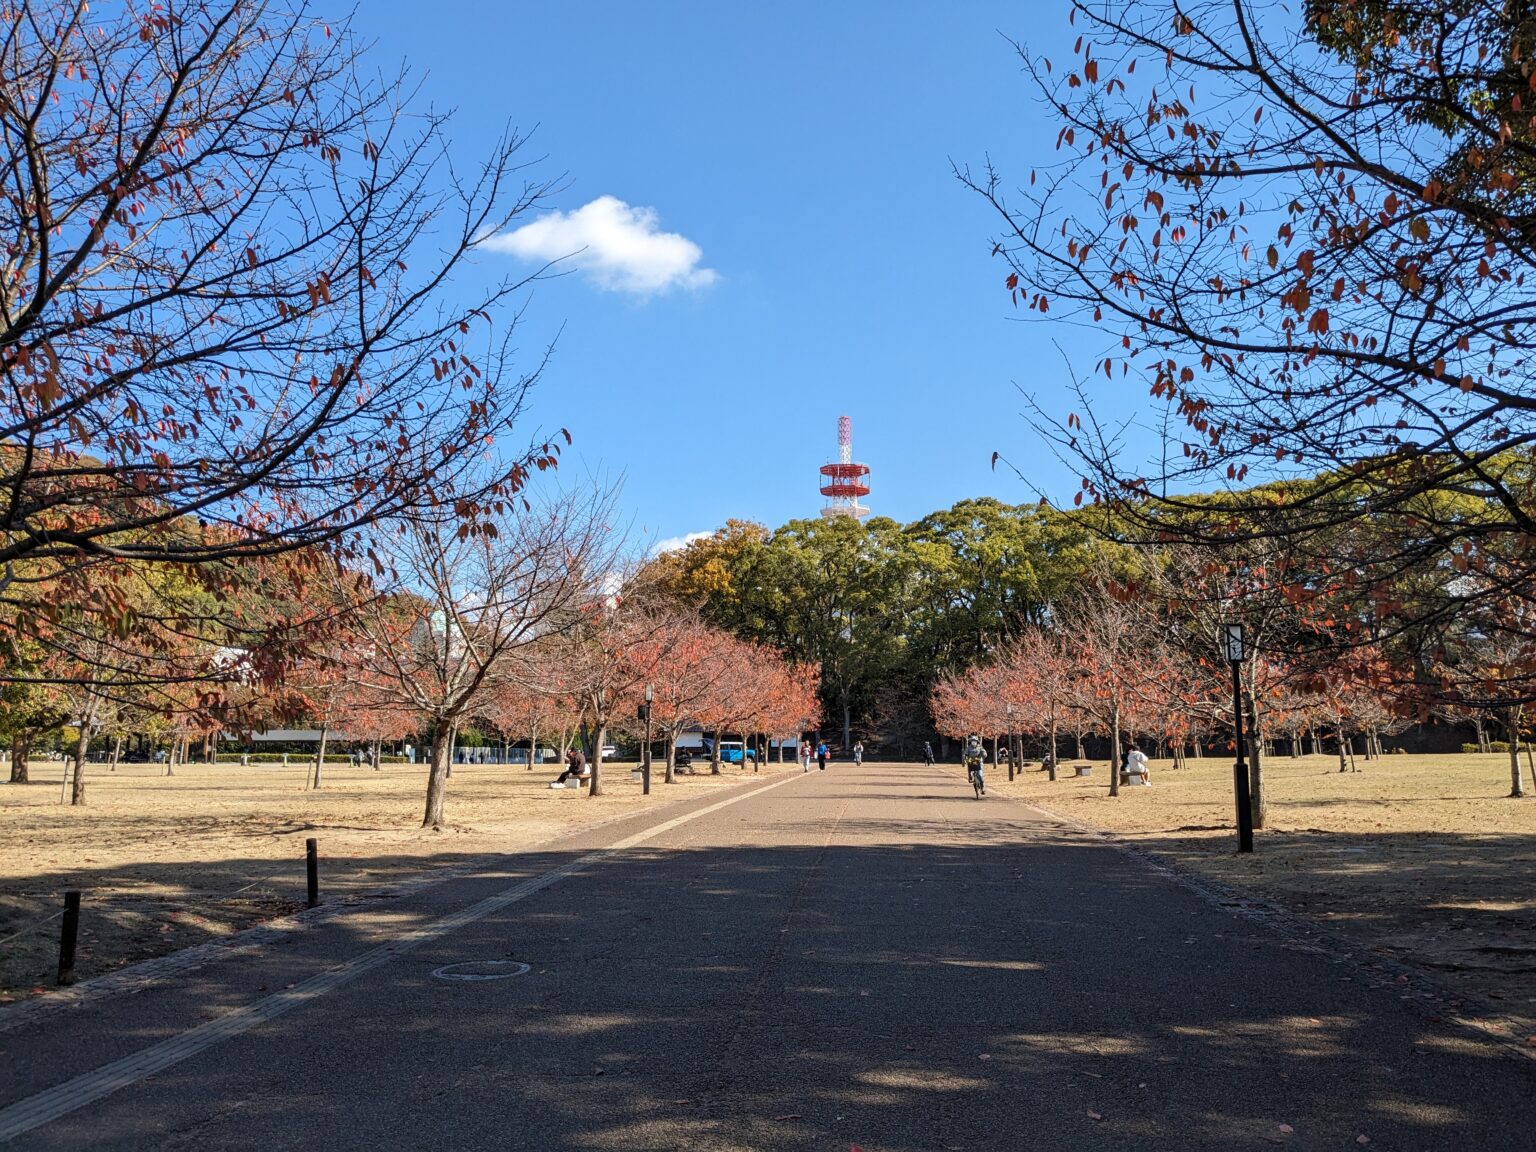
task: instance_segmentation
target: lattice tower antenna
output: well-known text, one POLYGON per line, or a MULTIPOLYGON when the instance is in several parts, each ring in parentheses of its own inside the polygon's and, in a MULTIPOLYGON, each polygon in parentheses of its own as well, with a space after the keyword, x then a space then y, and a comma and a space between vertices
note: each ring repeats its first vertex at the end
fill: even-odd
POLYGON ((821 478, 820 493, 828 499, 820 514, 826 518, 846 517, 861 518, 869 514, 870 509, 859 501, 870 493, 869 480, 870 470, 868 466, 853 461, 851 418, 843 414, 838 421, 838 462, 822 465, 819 471, 821 478))

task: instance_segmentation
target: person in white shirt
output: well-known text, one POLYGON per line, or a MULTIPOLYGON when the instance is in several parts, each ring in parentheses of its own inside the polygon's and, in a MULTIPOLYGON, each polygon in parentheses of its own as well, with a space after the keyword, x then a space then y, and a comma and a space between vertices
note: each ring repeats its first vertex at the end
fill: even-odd
POLYGON ((1126 757, 1125 771, 1130 776, 1140 776, 1144 784, 1150 786, 1150 776, 1147 757, 1133 744, 1128 751, 1126 757))

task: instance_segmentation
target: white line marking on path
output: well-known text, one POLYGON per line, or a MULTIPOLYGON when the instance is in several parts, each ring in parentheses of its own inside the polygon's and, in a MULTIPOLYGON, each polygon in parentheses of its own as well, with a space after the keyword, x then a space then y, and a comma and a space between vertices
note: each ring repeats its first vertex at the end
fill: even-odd
POLYGON ((0 1109, 0 1143, 7 1142, 288 1012, 311 1003, 360 976, 421 945, 437 939, 553 885, 568 876, 664 834, 684 824, 801 778, 788 774, 784 778, 671 819, 539 875, 421 927, 404 931, 400 936, 284 990, 0 1109))

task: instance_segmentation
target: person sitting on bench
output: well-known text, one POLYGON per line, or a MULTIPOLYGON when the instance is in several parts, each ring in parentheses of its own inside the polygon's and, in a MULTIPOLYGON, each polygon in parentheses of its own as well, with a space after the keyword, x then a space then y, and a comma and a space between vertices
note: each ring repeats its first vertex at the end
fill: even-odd
POLYGON ((567 778, 572 777, 579 779, 586 778, 588 774, 587 766, 584 754, 578 749, 574 749, 567 755, 566 768, 557 779, 555 783, 563 785, 567 778))
POLYGON ((1134 780, 1141 784, 1150 785, 1150 777, 1147 757, 1133 743, 1127 753, 1124 771, 1127 777, 1128 782, 1134 780))

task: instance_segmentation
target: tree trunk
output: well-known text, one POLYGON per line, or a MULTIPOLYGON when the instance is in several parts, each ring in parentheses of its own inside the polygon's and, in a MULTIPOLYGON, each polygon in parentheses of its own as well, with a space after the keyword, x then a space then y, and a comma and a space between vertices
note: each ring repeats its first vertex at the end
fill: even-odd
POLYGON ((1053 712, 1048 721, 1048 751, 1053 765, 1057 762, 1057 721, 1053 712))
POLYGON ((714 729, 713 736, 711 754, 711 775, 721 775, 720 762, 720 743, 721 733, 720 729, 714 729))
POLYGON ((1482 716, 1474 716, 1473 721, 1475 729, 1477 748, 1480 753, 1487 753, 1489 750, 1489 743, 1487 738, 1485 725, 1482 716))
POLYGON ((530 746, 527 763, 527 770, 532 771, 537 756, 538 734, 538 726, 536 722, 531 725, 530 746))
POLYGON ((784 762, 784 742, 782 739, 778 742, 777 749, 777 763, 782 765, 784 762))
POLYGON ((115 738, 109 771, 115 772, 120 759, 124 738, 122 734, 118 733, 115 738))
POLYGON ((313 788, 318 789, 322 786, 323 778, 323 764, 327 744, 328 730, 323 724, 320 733, 319 744, 314 767, 314 779, 313 788))
POLYGON ((449 726, 448 740, 449 746, 446 774, 447 778, 451 779, 454 760, 457 752, 456 744, 457 728, 456 723, 449 726))
POLYGON ((675 780, 675 768, 676 734, 674 730, 669 729, 666 741, 666 755, 664 773, 664 782, 671 785, 675 780))
POLYGON ((1510 798, 1520 798, 1525 796, 1519 757, 1520 743, 1520 727, 1518 710, 1512 708, 1503 710, 1501 717, 1508 741, 1512 788, 1509 794, 1510 798))
POLYGON ((425 814, 422 827, 439 830, 445 827, 444 808, 449 761, 451 754, 451 742, 449 729, 440 725, 435 728, 430 753, 430 765, 427 786, 425 814))
POLYGON ((598 720, 595 729, 595 739, 592 758, 590 762, 592 769, 588 797, 595 797, 602 794, 601 781, 601 771, 603 760, 603 747, 606 741, 606 722, 603 718, 598 720))
POLYGON ((11 761, 9 783, 25 785, 29 782, 28 768, 30 755, 31 739, 29 735, 23 733, 13 736, 11 746, 11 761))
MULTIPOLYGON (((1267 809, 1263 784, 1263 758, 1265 754, 1265 742, 1263 737, 1262 718, 1257 697, 1250 691, 1247 695, 1250 755, 1250 803, 1253 829, 1264 829, 1267 809)), ((1250 672, 1250 685, 1254 681, 1250 672)))
POLYGON ((176 762, 179 746, 179 740, 173 738, 170 742, 167 751, 166 767, 164 775, 168 777, 174 776, 174 769, 176 762))
POLYGON ((1336 730, 1338 748, 1339 766, 1339 771, 1341 774, 1347 771, 1345 739, 1344 733, 1341 724, 1336 730))
POLYGON ((1203 759, 1203 747, 1201 739, 1197 738, 1193 741, 1194 758, 1198 759, 1203 759))
POLYGON ((1111 719, 1111 762, 1109 770, 1110 796, 1115 797, 1119 796, 1119 778, 1121 762, 1120 723, 1120 707, 1118 701, 1112 706, 1111 719))
POLYGON ((73 767, 73 779, 70 795, 70 806, 84 805, 85 801, 85 766, 89 737, 88 730, 83 724, 79 730, 74 750, 73 767))
POLYGON ((379 737, 372 742, 372 751, 373 767, 375 771, 381 770, 382 762, 382 741, 379 737))
POLYGON ((851 708, 845 696, 842 705, 842 746, 845 756, 851 747, 851 708))

